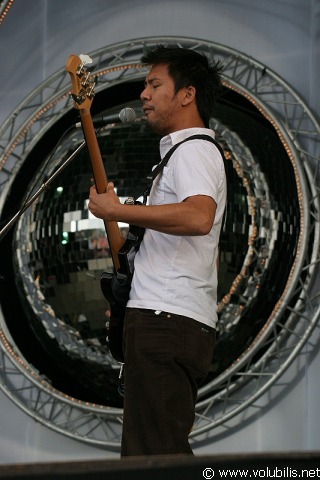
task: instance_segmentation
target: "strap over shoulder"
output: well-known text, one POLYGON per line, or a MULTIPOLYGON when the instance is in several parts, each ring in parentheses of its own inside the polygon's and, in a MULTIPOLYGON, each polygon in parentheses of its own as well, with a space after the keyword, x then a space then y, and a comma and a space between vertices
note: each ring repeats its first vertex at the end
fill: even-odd
POLYGON ((176 149, 182 144, 188 141, 196 139, 208 141, 214 144, 218 149, 225 163, 225 158, 224 153, 222 148, 219 144, 215 139, 208 135, 202 134, 196 134, 198 135, 193 135, 189 137, 174 145, 167 153, 164 157, 157 165, 141 183, 146 186, 145 190, 143 194, 144 203, 146 203, 146 199, 150 192, 152 184, 157 175, 160 174, 163 169, 167 164, 170 158, 176 149))

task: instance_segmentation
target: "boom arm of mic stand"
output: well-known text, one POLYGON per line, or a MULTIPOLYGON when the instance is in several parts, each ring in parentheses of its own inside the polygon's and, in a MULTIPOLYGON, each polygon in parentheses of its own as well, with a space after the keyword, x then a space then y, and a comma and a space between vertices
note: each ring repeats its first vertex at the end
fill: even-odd
POLYGON ((41 186, 27 202, 23 206, 0 231, 0 242, 2 239, 13 225, 17 222, 20 217, 28 208, 39 196, 42 192, 46 190, 48 187, 58 176, 64 169, 76 156, 84 147, 86 145, 86 141, 83 141, 79 146, 65 161, 41 186))

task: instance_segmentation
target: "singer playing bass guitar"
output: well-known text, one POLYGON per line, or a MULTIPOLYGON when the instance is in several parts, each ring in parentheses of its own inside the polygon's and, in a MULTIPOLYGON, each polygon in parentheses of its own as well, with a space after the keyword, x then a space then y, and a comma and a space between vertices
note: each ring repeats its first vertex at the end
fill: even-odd
POLYGON ((121 455, 141 455, 193 453, 187 438, 193 426, 198 385, 206 378, 211 365, 217 319, 217 259, 219 238, 226 201, 226 179, 223 159, 214 139, 215 133, 208 127, 215 99, 221 86, 221 66, 208 60, 206 56, 189 49, 159 46, 153 49, 147 49, 141 60, 148 69, 141 98, 146 120, 152 129, 161 135, 160 152, 162 160, 176 146, 168 162, 153 182, 148 205, 127 205, 120 202, 111 182, 102 194, 94 185, 90 191, 89 208, 93 214, 107 222, 125 222, 145 229, 145 233, 134 261, 134 271, 124 324, 124 354, 125 384, 123 429, 121 455))

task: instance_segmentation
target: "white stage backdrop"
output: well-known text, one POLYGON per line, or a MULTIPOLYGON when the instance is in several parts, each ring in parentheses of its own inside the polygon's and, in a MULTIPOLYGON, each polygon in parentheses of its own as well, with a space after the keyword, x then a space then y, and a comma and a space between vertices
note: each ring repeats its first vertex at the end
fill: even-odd
MULTIPOLYGON (((316 0, 114 0, 16 0, 0 28, 1 87, 0 92, 0 124, 6 119, 17 105, 41 82, 64 65, 70 53, 89 53, 104 46, 140 37, 172 35, 203 39, 224 45, 245 53, 273 70, 294 88, 314 112, 319 115, 320 107, 319 85, 320 81, 320 1, 316 0)), ((320 367, 319 332, 315 331, 313 337, 305 347, 304 352, 281 378, 255 405, 255 412, 234 421, 234 428, 221 429, 212 441, 209 434, 196 449, 195 454, 216 454, 220 453, 316 450, 320 449, 320 425, 319 406, 320 390, 319 373, 320 367)), ((0 462, 5 463, 108 458, 118 458, 118 453, 83 444, 47 429, 25 414, 0 391, 0 462)), ((1 256, 6 254, 0 246, 1 256)))

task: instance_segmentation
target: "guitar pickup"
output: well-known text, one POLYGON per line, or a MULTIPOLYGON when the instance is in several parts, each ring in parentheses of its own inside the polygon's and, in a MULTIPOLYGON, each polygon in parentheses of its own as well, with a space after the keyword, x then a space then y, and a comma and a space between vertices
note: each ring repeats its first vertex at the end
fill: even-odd
POLYGON ((122 284, 126 282, 128 278, 128 275, 124 273, 122 273, 118 271, 116 274, 117 280, 118 280, 120 284, 122 284))

